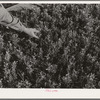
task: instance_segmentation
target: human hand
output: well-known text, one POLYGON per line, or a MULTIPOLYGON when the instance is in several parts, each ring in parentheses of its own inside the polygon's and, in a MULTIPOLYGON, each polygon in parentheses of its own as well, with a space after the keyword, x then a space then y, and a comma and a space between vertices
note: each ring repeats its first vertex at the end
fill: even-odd
POLYGON ((39 31, 40 33, 40 31, 34 28, 27 28, 27 29, 26 33, 35 38, 39 39, 40 35, 39 31))

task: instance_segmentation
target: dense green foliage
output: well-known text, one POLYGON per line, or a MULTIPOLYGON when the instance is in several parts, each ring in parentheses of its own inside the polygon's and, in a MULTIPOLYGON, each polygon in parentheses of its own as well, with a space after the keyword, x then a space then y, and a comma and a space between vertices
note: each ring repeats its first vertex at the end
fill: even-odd
POLYGON ((41 29, 41 34, 42 34, 39 40, 29 37, 27 34, 23 33, 17 32, 11 29, 8 29, 2 26, 0 26, 0 87, 3 88, 99 88, 100 86, 100 27, 99 29, 100 23, 100 5, 72 4, 42 4, 43 8, 44 9, 41 8, 40 12, 31 10, 25 10, 18 12, 12 12, 12 14, 19 17, 20 19, 26 26, 41 29))

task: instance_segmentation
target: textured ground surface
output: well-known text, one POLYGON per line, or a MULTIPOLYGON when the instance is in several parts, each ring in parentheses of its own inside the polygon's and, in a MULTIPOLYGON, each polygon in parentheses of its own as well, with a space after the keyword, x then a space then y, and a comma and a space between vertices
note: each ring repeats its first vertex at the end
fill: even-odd
MULTIPOLYGON (((37 11, 35 12, 31 10, 26 10, 18 12, 12 12, 12 14, 19 17, 20 19, 26 26, 36 28, 42 28, 41 33, 42 35, 39 40, 33 39, 35 38, 30 38, 27 34, 23 33, 17 32, 11 29, 8 29, 2 26, 0 26, 0 87, 3 88, 99 88, 100 86, 100 28, 98 28, 100 25, 100 5, 63 5, 58 4, 54 5, 42 5, 43 7, 40 12, 37 11)), ((5 4, 6 8, 12 4, 5 4)))

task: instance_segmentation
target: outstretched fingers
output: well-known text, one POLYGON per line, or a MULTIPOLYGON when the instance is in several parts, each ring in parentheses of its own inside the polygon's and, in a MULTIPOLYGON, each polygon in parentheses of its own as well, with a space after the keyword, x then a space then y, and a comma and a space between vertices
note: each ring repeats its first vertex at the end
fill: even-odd
POLYGON ((39 39, 40 35, 40 31, 34 28, 35 29, 31 29, 31 33, 32 37, 39 39))

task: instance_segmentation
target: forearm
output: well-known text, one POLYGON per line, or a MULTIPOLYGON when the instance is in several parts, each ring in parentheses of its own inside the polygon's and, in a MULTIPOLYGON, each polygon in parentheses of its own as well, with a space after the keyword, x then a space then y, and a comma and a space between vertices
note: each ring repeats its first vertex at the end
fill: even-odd
POLYGON ((0 24, 2 24, 3 25, 11 28, 18 31, 25 32, 26 31, 26 27, 21 23, 19 19, 13 16, 2 6, 2 8, 0 5, 0 24))
POLYGON ((7 11, 0 3, 0 23, 4 23, 4 25, 8 24, 12 22, 12 17, 8 11, 7 13, 7 11))
POLYGON ((31 10, 38 11, 38 14, 40 12, 40 8, 35 5, 31 4, 19 4, 12 6, 6 9, 9 11, 19 11, 24 9, 25 10, 26 9, 31 10))
POLYGON ((1 24, 5 26, 9 27, 17 31, 24 32, 33 37, 37 38, 39 37, 34 34, 39 32, 39 31, 35 29, 25 27, 22 23, 23 22, 19 22, 21 21, 16 17, 12 16, 4 7, 0 6, 0 24, 1 24))

